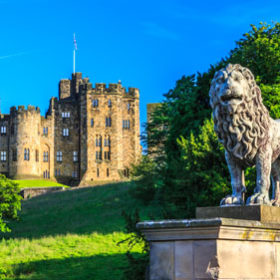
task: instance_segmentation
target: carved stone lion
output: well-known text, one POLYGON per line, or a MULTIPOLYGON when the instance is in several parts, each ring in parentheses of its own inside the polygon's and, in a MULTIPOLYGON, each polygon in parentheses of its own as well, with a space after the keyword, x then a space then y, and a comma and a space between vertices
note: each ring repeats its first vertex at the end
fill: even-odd
POLYGON ((279 185, 280 175, 280 122, 269 117, 268 111, 262 102, 261 92, 255 81, 254 77, 250 70, 237 64, 233 65, 230 64, 226 67, 216 72, 212 81, 210 91, 210 103, 213 110, 214 127, 219 139, 223 144, 225 148, 225 156, 231 177, 232 194, 222 199, 221 205, 243 205, 245 188, 244 169, 250 166, 256 165, 257 179, 253 195, 247 199, 247 204, 257 204, 280 205, 279 185), (271 175, 273 190, 273 196, 272 200, 269 199, 270 177, 271 175))

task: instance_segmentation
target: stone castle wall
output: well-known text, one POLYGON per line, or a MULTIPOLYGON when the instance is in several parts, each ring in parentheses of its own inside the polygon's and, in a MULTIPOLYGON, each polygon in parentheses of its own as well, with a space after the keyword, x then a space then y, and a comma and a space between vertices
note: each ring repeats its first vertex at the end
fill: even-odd
POLYGON ((6 161, 3 155, 0 165, 0 172, 13 177, 40 177, 56 179, 67 183, 71 182, 87 184, 94 181, 119 180, 128 173, 127 169, 141 157, 139 114, 139 89, 131 88, 127 91, 120 83, 107 85, 99 83, 93 87, 88 78, 82 78, 82 73, 74 73, 71 80, 61 80, 59 86, 59 99, 52 97, 46 117, 41 117, 39 109, 31 106, 27 108, 21 106, 11 108, 10 115, 0 115, 0 126, 6 126, 6 132, 0 135, 0 156, 2 151, 6 151, 6 161))

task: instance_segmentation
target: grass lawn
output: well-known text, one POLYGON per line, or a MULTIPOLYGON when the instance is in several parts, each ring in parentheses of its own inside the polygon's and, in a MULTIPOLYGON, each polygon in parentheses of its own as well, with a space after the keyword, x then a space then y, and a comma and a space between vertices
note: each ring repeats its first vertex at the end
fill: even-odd
POLYGON ((31 180, 12 180, 19 184, 20 188, 24 188, 39 187, 50 187, 63 186, 68 188, 68 186, 55 182, 54 181, 41 179, 42 180, 33 179, 29 179, 31 180))
MULTIPOLYGON (((131 211, 137 206, 141 211, 142 217, 147 219, 150 212, 156 214, 157 208, 152 206, 146 207, 137 202, 129 196, 128 190, 131 186, 130 183, 117 183, 97 187, 76 189, 32 198, 22 202, 22 210, 19 221, 10 224, 12 232, 4 236, 0 243, 0 279, 59 280, 116 280, 122 278, 123 270, 128 266, 125 254, 127 248, 126 244, 116 245, 120 241, 130 236, 125 232, 125 222, 121 214, 122 210, 131 211)), ((134 250, 135 256, 140 255, 141 248, 137 246, 134 250)))

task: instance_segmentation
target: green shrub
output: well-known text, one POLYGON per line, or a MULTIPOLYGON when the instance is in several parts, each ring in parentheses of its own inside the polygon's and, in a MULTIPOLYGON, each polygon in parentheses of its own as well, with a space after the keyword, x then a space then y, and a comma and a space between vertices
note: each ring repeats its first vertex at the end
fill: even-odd
POLYGON ((7 179, 4 175, 0 175, 0 231, 5 232, 10 231, 10 230, 7 225, 8 221, 12 219, 16 219, 18 216, 18 212, 21 208, 21 201, 22 197, 19 195, 20 189, 18 186, 18 184, 9 179, 7 179))

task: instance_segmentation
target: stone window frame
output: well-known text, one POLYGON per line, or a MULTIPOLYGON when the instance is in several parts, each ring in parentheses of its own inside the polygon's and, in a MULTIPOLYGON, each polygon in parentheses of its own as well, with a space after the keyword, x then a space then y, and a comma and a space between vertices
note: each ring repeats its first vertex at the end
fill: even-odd
POLYGON ((107 127, 111 127, 112 125, 112 118, 110 117, 106 117, 105 122, 105 126, 107 127))
POLYGON ((108 99, 108 107, 111 108, 112 106, 112 100, 110 99, 108 99))
POLYGON ((91 118, 91 127, 95 126, 94 125, 94 120, 95 119, 91 118))
POLYGON ((104 147, 110 147, 111 145, 111 143, 110 136, 108 135, 104 137, 104 147))
POLYGON ((96 151, 96 160, 102 160, 102 151, 96 151))
POLYGON ((127 110, 128 112, 131 108, 131 103, 129 101, 127 104, 127 110))
POLYGON ((49 155, 48 151, 44 151, 43 154, 43 162, 49 162, 49 155))
POLYGON ((5 125, 1 125, 1 128, 0 132, 1 130, 1 135, 6 135, 7 133, 7 127, 5 125))
POLYGON ((123 120, 123 129, 130 129, 130 120, 123 120))
POLYGON ((30 159, 30 152, 29 148, 25 148, 24 151, 24 161, 29 161, 30 159))
POLYGON ((62 160, 63 156, 62 151, 57 151, 57 153, 56 158, 57 162, 62 162, 62 160))
POLYGON ((60 169, 55 169, 55 176, 60 176, 60 169))
POLYGON ((50 179, 50 172, 47 170, 46 169, 43 173, 43 178, 48 179, 50 179))
POLYGON ((109 151, 104 151, 104 160, 111 160, 111 152, 109 151))
POLYGON ((130 172, 129 168, 125 168, 123 171, 123 172, 124 177, 128 177, 127 178, 130 176, 130 172))
POLYGON ((47 136, 48 134, 48 127, 43 127, 43 135, 47 136))
POLYGON ((96 98, 92 100, 92 106, 93 108, 97 108, 99 105, 99 100, 96 98))
POLYGON ((1 162, 6 162, 7 160, 7 151, 1 151, 0 154, 0 158, 1 162))
POLYGON ((65 137, 69 136, 69 128, 63 128, 62 133, 63 136, 65 137))
POLYGON ((35 154, 35 161, 38 162, 39 162, 39 151, 40 150, 36 149, 35 154))
POLYGON ((13 161, 17 161, 17 149, 15 148, 13 149, 12 150, 12 159, 13 161))
POLYGON ((95 143, 96 147, 101 147, 102 145, 102 136, 100 135, 96 135, 96 139, 95 143))
POLYGON ((78 162, 78 151, 73 151, 73 162, 78 162))
POLYGON ((78 178, 78 171, 77 170, 73 170, 72 173, 72 178, 78 178))
POLYGON ((61 116, 62 114, 62 118, 70 118, 70 112, 69 111, 67 112, 62 112, 61 116))

